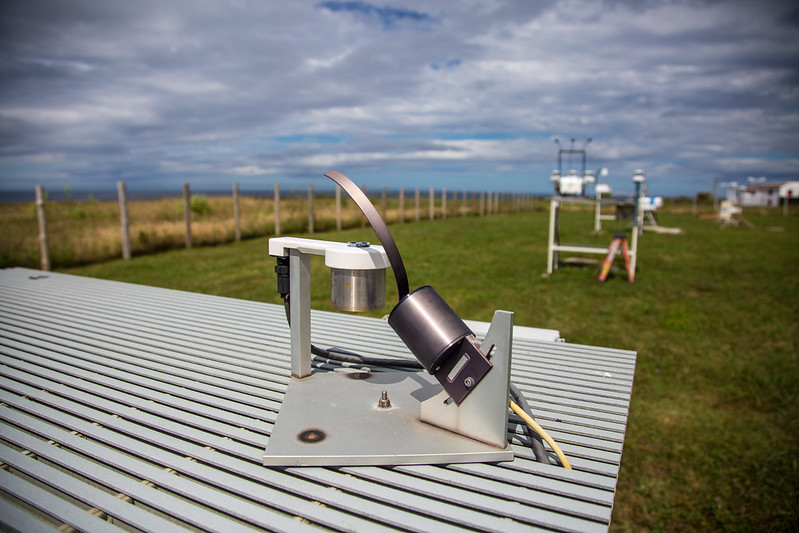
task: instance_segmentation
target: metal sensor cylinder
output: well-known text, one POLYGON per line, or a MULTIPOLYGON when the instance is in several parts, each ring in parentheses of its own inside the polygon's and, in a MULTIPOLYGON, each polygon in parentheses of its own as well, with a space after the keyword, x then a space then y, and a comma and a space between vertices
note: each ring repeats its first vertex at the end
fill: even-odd
POLYGON ((360 312, 378 310, 385 307, 386 272, 384 268, 368 270, 345 269, 331 268, 331 305, 338 310, 354 312, 360 312))
POLYGON ((412 292, 398 303, 392 311, 388 319, 389 324, 429 373, 433 374, 439 370, 450 348, 466 337, 474 334, 435 290, 429 286, 423 286, 412 292))

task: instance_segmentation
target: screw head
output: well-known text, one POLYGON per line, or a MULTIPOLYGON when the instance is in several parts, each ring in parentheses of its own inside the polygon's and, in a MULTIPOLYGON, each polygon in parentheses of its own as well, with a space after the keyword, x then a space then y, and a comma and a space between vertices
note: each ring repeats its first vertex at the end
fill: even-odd
POLYGON ((464 379, 464 386, 468 388, 471 388, 474 384, 474 380, 472 377, 468 377, 464 379))

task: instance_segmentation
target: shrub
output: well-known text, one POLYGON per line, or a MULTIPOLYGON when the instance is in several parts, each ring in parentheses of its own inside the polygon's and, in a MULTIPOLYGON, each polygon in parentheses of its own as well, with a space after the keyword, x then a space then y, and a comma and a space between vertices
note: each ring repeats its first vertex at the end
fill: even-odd
MULTIPOLYGON (((190 201, 190 209, 192 213, 199 216, 212 214, 212 208, 207 197, 203 195, 192 195, 190 201)), ((181 201, 179 210, 182 215, 183 212, 183 201, 181 201)))

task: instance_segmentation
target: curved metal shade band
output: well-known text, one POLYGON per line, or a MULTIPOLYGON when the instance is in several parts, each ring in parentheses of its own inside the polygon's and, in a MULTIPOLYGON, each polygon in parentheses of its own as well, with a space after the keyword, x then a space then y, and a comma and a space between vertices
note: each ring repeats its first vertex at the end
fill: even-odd
POLYGON ((344 189, 355 202, 369 221, 386 253, 393 271, 397 284, 400 301, 409 294, 409 283, 403 262, 398 249, 385 223, 369 199, 353 181, 341 173, 335 170, 330 170, 324 174, 344 189))

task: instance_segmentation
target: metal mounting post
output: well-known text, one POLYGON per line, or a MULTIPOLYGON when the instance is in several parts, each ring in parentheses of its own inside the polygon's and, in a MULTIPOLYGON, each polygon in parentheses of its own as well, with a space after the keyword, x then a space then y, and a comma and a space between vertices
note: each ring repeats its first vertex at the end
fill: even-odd
POLYGON ((311 350, 310 331, 311 327, 310 314, 310 255, 303 253, 297 249, 289 249, 290 263, 290 278, 291 300, 290 319, 291 327, 291 371, 293 377, 302 378, 311 374, 311 350))

